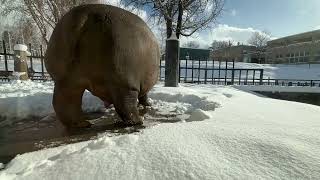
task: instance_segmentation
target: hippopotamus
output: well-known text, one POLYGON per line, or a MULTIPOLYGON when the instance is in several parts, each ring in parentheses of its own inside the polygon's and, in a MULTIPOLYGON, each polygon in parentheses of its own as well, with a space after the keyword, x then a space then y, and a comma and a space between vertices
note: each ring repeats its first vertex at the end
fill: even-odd
POLYGON ((99 4, 88 4, 75 7, 65 14, 57 24, 48 43, 47 50, 45 56, 45 67, 52 78, 54 82, 54 90, 52 103, 58 119, 68 128, 73 128, 90 127, 91 123, 86 120, 82 113, 82 97, 85 90, 87 90, 104 101, 106 106, 113 104, 124 125, 128 126, 142 124, 143 117, 140 116, 138 110, 138 103, 144 106, 149 106, 147 93, 154 86, 157 81, 159 72, 160 54, 159 46, 156 38, 150 29, 144 21, 136 15, 130 12, 114 6, 99 4))

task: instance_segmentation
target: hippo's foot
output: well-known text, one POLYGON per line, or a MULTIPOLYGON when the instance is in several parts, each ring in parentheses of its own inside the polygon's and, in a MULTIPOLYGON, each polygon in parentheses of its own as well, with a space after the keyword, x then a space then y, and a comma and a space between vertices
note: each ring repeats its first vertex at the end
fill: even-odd
POLYGON ((151 104, 148 99, 148 95, 146 93, 145 95, 139 98, 139 104, 143 105, 144 106, 151 106, 151 104))
POLYGON ((84 120, 84 118, 82 114, 81 103, 82 105, 82 96, 85 88, 81 88, 76 86, 72 86, 71 84, 67 83, 56 82, 55 85, 53 97, 53 106, 56 113, 57 117, 62 123, 64 125, 68 128, 86 128, 91 126, 90 122, 84 120))
POLYGON ((138 92, 134 91, 130 91, 123 94, 119 94, 116 99, 114 105, 115 105, 115 109, 118 114, 122 120, 125 125, 128 126, 140 125, 143 124, 142 117, 139 116, 139 113, 137 108, 137 104, 138 92))
POLYGON ((70 126, 68 127, 73 128, 90 128, 92 125, 89 121, 83 120, 81 121, 80 121, 72 123, 73 124, 70 126))

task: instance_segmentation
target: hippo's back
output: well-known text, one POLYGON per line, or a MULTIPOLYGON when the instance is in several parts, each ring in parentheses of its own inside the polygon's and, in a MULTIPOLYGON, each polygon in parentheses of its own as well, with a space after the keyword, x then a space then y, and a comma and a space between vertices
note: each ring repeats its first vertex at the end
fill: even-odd
POLYGON ((85 76, 95 79, 106 80, 113 80, 116 76, 119 81, 128 83, 138 87, 142 84, 148 84, 152 86, 156 81, 158 74, 158 66, 160 58, 159 48, 155 37, 144 21, 137 16, 129 12, 119 8, 107 5, 97 4, 96 5, 90 4, 76 7, 69 11, 58 23, 52 35, 47 49, 45 61, 47 70, 54 80, 57 81, 68 77, 75 78, 85 76))

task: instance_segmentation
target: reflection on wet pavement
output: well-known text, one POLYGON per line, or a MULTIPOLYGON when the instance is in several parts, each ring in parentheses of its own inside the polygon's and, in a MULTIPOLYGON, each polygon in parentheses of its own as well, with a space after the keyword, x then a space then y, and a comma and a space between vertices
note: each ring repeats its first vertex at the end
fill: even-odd
POLYGON ((46 148, 54 147, 66 144, 89 140, 90 139, 95 139, 99 133, 106 133, 111 135, 109 136, 114 136, 131 133, 138 132, 142 129, 147 128, 162 123, 174 123, 182 120, 178 116, 182 114, 161 114, 155 109, 150 108, 146 109, 140 108, 140 114, 145 114, 144 124, 142 125, 130 127, 121 127, 117 125, 120 120, 113 108, 107 110, 104 112, 99 112, 85 113, 86 117, 93 125, 91 128, 81 129, 66 130, 58 120, 56 119, 55 114, 51 114, 43 118, 32 118, 17 122, 6 126, 0 127, 0 163, 7 163, 18 154, 34 151, 46 148))

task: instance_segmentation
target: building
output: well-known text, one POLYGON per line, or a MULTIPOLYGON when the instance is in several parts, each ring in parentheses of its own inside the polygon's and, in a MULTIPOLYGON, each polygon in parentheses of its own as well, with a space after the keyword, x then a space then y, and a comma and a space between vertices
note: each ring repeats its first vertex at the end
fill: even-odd
POLYGON ((206 49, 190 48, 182 48, 181 46, 180 51, 179 60, 184 60, 188 59, 193 60, 208 60, 210 55, 211 50, 210 49, 206 49))
POLYGON ((278 39, 270 41, 267 44, 265 56, 266 60, 266 63, 270 63, 270 64, 274 63, 278 64, 279 63, 293 64, 300 63, 320 63, 320 30, 312 31, 294 35, 285 37, 278 39))
MULTIPOLYGON (((179 59, 182 60, 194 60, 199 61, 197 60, 202 60, 204 61, 209 59, 211 50, 209 49, 204 49, 190 48, 186 48, 180 47, 179 54, 179 59)), ((164 61, 165 59, 165 54, 164 52, 161 56, 161 61, 164 61)))
POLYGON ((215 50, 211 52, 211 57, 216 60, 234 60, 237 62, 255 62, 259 61, 256 59, 258 59, 256 55, 256 48, 255 46, 243 45, 239 45, 235 46, 232 46, 215 50))

